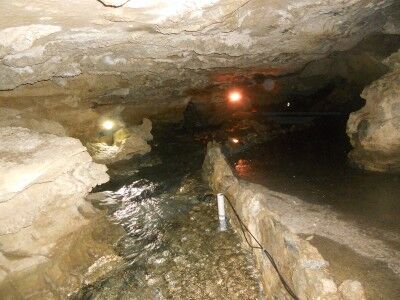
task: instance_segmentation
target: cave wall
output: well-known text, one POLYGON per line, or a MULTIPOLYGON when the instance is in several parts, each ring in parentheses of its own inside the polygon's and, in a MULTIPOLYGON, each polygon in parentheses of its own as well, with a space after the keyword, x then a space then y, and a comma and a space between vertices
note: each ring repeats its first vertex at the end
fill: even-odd
MULTIPOLYGON (((0 295, 10 295, 4 291, 5 285, 18 286, 21 282, 17 283, 12 280, 25 272, 38 270, 36 266, 46 264, 54 266, 56 260, 61 258, 55 254, 60 248, 64 248, 63 253, 68 252, 68 246, 74 233, 87 227, 94 219, 98 220, 94 208, 84 199, 94 186, 107 182, 109 178, 104 165, 96 164, 80 141, 74 138, 39 132, 19 127, 0 127, 0 151, 1 155, 0 164, 0 295)), ((67 274, 58 274, 47 274, 50 282, 60 280, 68 281, 67 274)), ((29 285, 22 284, 24 292, 23 298, 28 297, 34 290, 29 291, 29 285)), ((73 264, 64 262, 66 273, 73 264)), ((41 284, 47 280, 42 278, 41 284)), ((86 232, 90 237, 91 231, 86 232)), ((93 248, 94 253, 98 250, 93 248)), ((89 263, 90 259, 84 263, 89 263)))
POLYGON ((126 106, 124 117, 132 123, 139 123, 144 116, 162 120, 179 120, 185 107, 191 96, 187 89, 201 89, 213 84, 221 84, 238 74, 252 74, 281 75, 300 69, 307 63, 333 52, 351 48, 368 34, 380 32, 394 33, 398 31, 397 13, 399 6, 396 0, 309 1, 305 0, 265 1, 261 0, 245 1, 217 0, 189 1, 169 1, 155 0, 144 3, 133 1, 66 1, 17 0, 10 3, 0 2, 0 10, 4 15, 0 22, 0 105, 25 109, 61 123, 71 135, 81 138, 92 135, 95 130, 93 125, 101 115, 114 109, 113 105, 120 104, 126 106))
POLYGON ((372 83, 364 89, 361 95, 366 101, 366 105, 362 109, 351 114, 347 124, 347 132, 354 148, 349 154, 350 160, 358 166, 366 170, 382 172, 400 172, 400 50, 383 61, 392 70, 372 83))
MULTIPOLYGON (((370 79, 375 81, 377 74, 385 76, 369 86, 363 93, 367 101, 366 108, 351 116, 348 129, 355 150, 349 155, 355 162, 370 169, 387 170, 376 159, 390 160, 389 170, 398 168, 399 141, 398 130, 398 72, 396 55, 379 71, 382 65, 376 56, 360 55, 354 60, 345 61, 337 52, 350 49, 369 35, 376 33, 400 34, 400 3, 395 0, 350 0, 344 1, 316 0, 175 0, 121 1, 105 0, 67 1, 14 0, 0 2, 0 134, 2 139, 0 167, 3 173, 0 187, 0 279, 5 279, 10 274, 48 262, 60 238, 71 235, 89 222, 85 213, 90 209, 84 198, 92 187, 107 180, 106 169, 95 164, 80 142, 66 137, 71 135, 85 142, 97 136, 99 120, 107 116, 121 119, 129 125, 142 123, 143 117, 163 121, 180 121, 187 102, 194 99, 212 104, 218 112, 226 86, 253 84, 254 75, 264 86, 266 78, 278 78, 281 90, 306 94, 324 78, 329 81, 337 75, 351 77, 358 73, 350 71, 355 65, 377 64, 370 79), (368 167, 370 154, 376 155, 374 166, 368 167), (67 190, 59 184, 66 181, 70 183, 67 190), (20 214, 14 217, 13 212, 18 210, 20 214)), ((150 150, 144 142, 145 151, 150 150)))

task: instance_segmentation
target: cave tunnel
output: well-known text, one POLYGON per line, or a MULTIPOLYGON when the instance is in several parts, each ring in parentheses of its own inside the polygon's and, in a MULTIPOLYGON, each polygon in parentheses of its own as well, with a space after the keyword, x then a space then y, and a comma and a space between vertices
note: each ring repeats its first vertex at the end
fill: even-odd
POLYGON ((0 1, 0 299, 327 299, 348 300, 377 299, 400 300, 400 65, 400 2, 393 0, 277 0, 174 0, 70 0, 0 1))

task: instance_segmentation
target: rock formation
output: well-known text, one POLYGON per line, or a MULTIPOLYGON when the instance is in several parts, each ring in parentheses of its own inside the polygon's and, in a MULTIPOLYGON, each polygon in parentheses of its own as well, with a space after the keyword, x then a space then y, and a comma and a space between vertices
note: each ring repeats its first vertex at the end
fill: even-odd
POLYGON ((35 132, 26 128, 14 127, 1 127, 0 132, 0 151, 1 155, 0 162, 0 282, 4 280, 6 276, 32 268, 39 264, 49 261, 58 244, 67 236, 88 223, 88 216, 93 214, 93 208, 84 198, 94 186, 107 182, 109 178, 103 165, 95 164, 83 145, 77 139, 35 132))
POLYGON ((100 138, 98 142, 88 143, 87 146, 90 153, 95 161, 107 164, 121 160, 130 158, 136 155, 143 155, 151 151, 151 146, 147 143, 153 139, 153 137, 151 133, 152 125, 151 121, 147 119, 143 119, 143 123, 141 125, 132 127, 122 127, 112 133, 108 133, 107 135, 100 138), (111 144, 110 146, 107 142, 111 144))
POLYGON ((384 61, 392 70, 381 78, 374 82, 364 89, 361 95, 366 101, 366 105, 360 110, 351 114, 347 124, 347 132, 354 148, 349 155, 350 160, 362 168, 369 170, 383 172, 400 172, 400 52, 397 52, 384 61))
POLYGON ((32 115, 28 112, 0 107, 0 127, 18 127, 27 128, 39 133, 48 133, 53 134, 59 136, 67 136, 67 132, 63 126, 57 122, 50 120, 42 118, 38 118, 37 115, 32 115))
POLYGON ((61 123, 73 136, 82 137, 99 116, 111 105, 122 103, 128 106, 126 113, 137 122, 144 117, 175 120, 180 118, 189 96, 187 89, 201 89, 213 84, 231 84, 243 77, 251 77, 255 74, 280 75, 298 70, 308 62, 325 56, 333 52, 351 48, 368 34, 380 32, 393 33, 398 31, 397 17, 399 9, 398 1, 388 0, 312 1, 308 0, 256 1, 203 0, 192 1, 180 0, 172 2, 166 0, 136 1, 61 1, 17 0, 10 3, 0 3, 0 11, 7 13, 0 24, 0 103, 12 107, 29 105, 46 112, 51 119, 61 123), (80 119, 78 123, 71 120, 71 114, 80 119))
MULTIPOLYGON (((199 111, 212 111, 214 115, 206 117, 218 124, 225 116, 218 110, 226 104, 222 99, 227 87, 246 81, 255 82, 274 96, 274 89, 285 89, 306 94, 324 80, 322 86, 334 77, 343 77, 351 83, 358 68, 368 64, 372 71, 361 84, 365 85, 388 71, 374 55, 358 54, 346 61, 336 52, 350 49, 372 33, 400 34, 400 6, 398 0, 284 0, 276 1, 254 0, 146 0, 69 0, 15 0, 0 2, 0 281, 53 260, 56 254, 68 252, 68 247, 61 248, 60 241, 65 238, 71 246, 79 243, 70 236, 85 225, 90 226, 93 209, 84 199, 93 187, 109 180, 105 167, 94 163, 83 144, 87 146, 96 161, 109 163, 150 151, 151 130, 153 121, 179 121, 187 104, 199 95, 205 105, 199 105, 199 111), (117 110, 119 127, 100 138, 100 122, 117 110)), ((348 125, 348 132, 354 148, 349 157, 365 169, 381 171, 400 171, 399 97, 400 53, 386 61, 391 71, 365 89, 362 95, 368 102, 364 109, 351 115, 348 125)), ((118 260, 110 250, 105 259, 98 261, 98 265, 109 262, 112 266, 118 260)), ((348 91, 344 89, 331 99, 333 103, 348 91)), ((252 135, 245 141, 258 142, 252 135)), ((260 136, 266 129, 260 128, 260 136)), ((92 268, 91 275, 98 273, 92 268)))

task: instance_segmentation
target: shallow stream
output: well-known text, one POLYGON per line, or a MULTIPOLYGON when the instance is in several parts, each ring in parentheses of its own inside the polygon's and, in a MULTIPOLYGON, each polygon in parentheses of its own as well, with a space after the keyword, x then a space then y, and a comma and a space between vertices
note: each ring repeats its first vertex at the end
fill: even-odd
MULTIPOLYGON (((126 233, 115 247, 125 263, 101 281, 84 288, 76 295, 76 299, 263 299, 259 279, 252 256, 242 246, 237 235, 231 230, 219 233, 215 201, 202 197, 209 192, 207 185, 201 180, 201 168, 205 153, 205 141, 220 136, 213 131, 201 133, 195 136, 185 134, 176 128, 165 127, 155 131, 155 142, 151 154, 144 157, 109 165, 111 180, 97 191, 106 191, 107 198, 95 204, 108 212, 109 217, 114 223, 122 225, 126 233)), ((362 281, 368 299, 400 299, 399 269, 400 265, 400 228, 397 219, 400 212, 400 177, 365 172, 352 168, 347 163, 346 155, 350 147, 344 135, 344 121, 335 117, 323 119, 317 126, 305 127, 295 130, 279 129, 280 134, 266 133, 273 139, 261 144, 240 143, 232 146, 229 138, 222 134, 220 138, 238 177, 261 184, 274 191, 282 193, 282 202, 295 202, 293 212, 284 211, 290 220, 299 220, 308 228, 316 219, 318 223, 312 232, 298 230, 301 234, 313 244, 330 263, 335 281, 339 284, 347 278, 362 281)), ((289 207, 275 203, 271 209, 280 214, 289 207)), ((238 134, 239 141, 246 140, 238 134)))
POLYGON ((98 191, 106 191, 107 198, 96 203, 99 208, 106 209, 111 220, 115 223, 122 225, 126 233, 116 246, 118 254, 123 257, 124 263, 103 280, 85 288, 76 295, 75 299, 257 299, 261 299, 258 276, 250 253, 245 251, 234 231, 219 232, 216 205, 215 201, 203 197, 208 191, 207 186, 202 182, 200 171, 204 157, 205 145, 199 143, 173 129, 156 133, 155 141, 159 144, 153 146, 151 154, 141 159, 126 161, 109 166, 111 181, 101 187, 98 191))

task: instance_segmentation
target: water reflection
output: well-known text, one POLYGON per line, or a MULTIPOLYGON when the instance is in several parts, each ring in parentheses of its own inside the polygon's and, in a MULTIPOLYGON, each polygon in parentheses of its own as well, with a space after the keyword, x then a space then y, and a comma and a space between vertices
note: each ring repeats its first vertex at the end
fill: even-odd
POLYGON ((362 226, 373 227, 393 231, 400 235, 400 224, 397 220, 400 213, 400 180, 400 176, 364 172, 352 168, 348 165, 346 153, 350 149, 344 136, 344 130, 331 128, 326 124, 320 128, 311 128, 302 132, 293 133, 274 140, 273 142, 251 149, 245 153, 235 155, 232 159, 237 174, 245 179, 265 185, 273 190, 297 196, 307 201, 331 205, 335 209, 339 211, 350 220, 359 222, 362 226))
POLYGON ((244 179, 261 184, 276 192, 297 197, 305 201, 296 209, 296 205, 284 207, 285 201, 275 203, 274 209, 282 214, 283 218, 290 216, 288 220, 294 227, 304 224, 302 228, 308 234, 316 232, 339 242, 345 243, 362 255, 363 259, 351 253, 345 252, 332 242, 328 243, 324 240, 318 244, 326 258, 332 263, 333 272, 340 278, 357 278, 363 283, 368 295, 373 295, 370 299, 395 299, 391 296, 399 292, 400 224, 397 219, 400 214, 400 176, 365 172, 352 168, 348 165, 346 155, 349 149, 343 128, 338 128, 333 124, 322 124, 322 126, 288 134, 263 145, 258 146, 230 158, 237 174, 244 179), (375 265, 368 275, 359 271, 360 264, 375 265), (314 220, 318 221, 315 228, 308 229, 314 220), (358 264, 349 263, 350 260, 359 260, 358 264), (383 284, 387 290, 382 291, 383 284), (372 258, 370 263, 366 257, 372 258))
POLYGON ((249 160, 244 159, 240 159, 233 165, 235 166, 235 170, 238 175, 242 177, 246 177, 250 176, 251 172, 251 161, 249 160))
MULTIPOLYGON (((260 295, 259 280, 250 254, 244 251, 236 235, 231 231, 219 233, 215 201, 203 201, 201 196, 209 191, 198 174, 203 156, 202 152, 189 151, 181 142, 178 147, 166 147, 166 153, 158 153, 165 163, 146 168, 137 173, 124 171, 124 165, 118 165, 118 170, 112 170, 113 174, 130 174, 119 178, 104 187, 108 188, 107 199, 98 201, 97 205, 107 210, 111 219, 124 227, 126 233, 116 247, 126 263, 105 279, 81 290, 75 299, 243 299, 258 299, 260 295), (173 159, 174 155, 180 155, 178 160, 173 159), (196 155, 201 156, 196 165, 196 155)), ((192 141, 188 147, 193 147, 192 141)), ((129 161, 125 168, 129 168, 129 161)))

